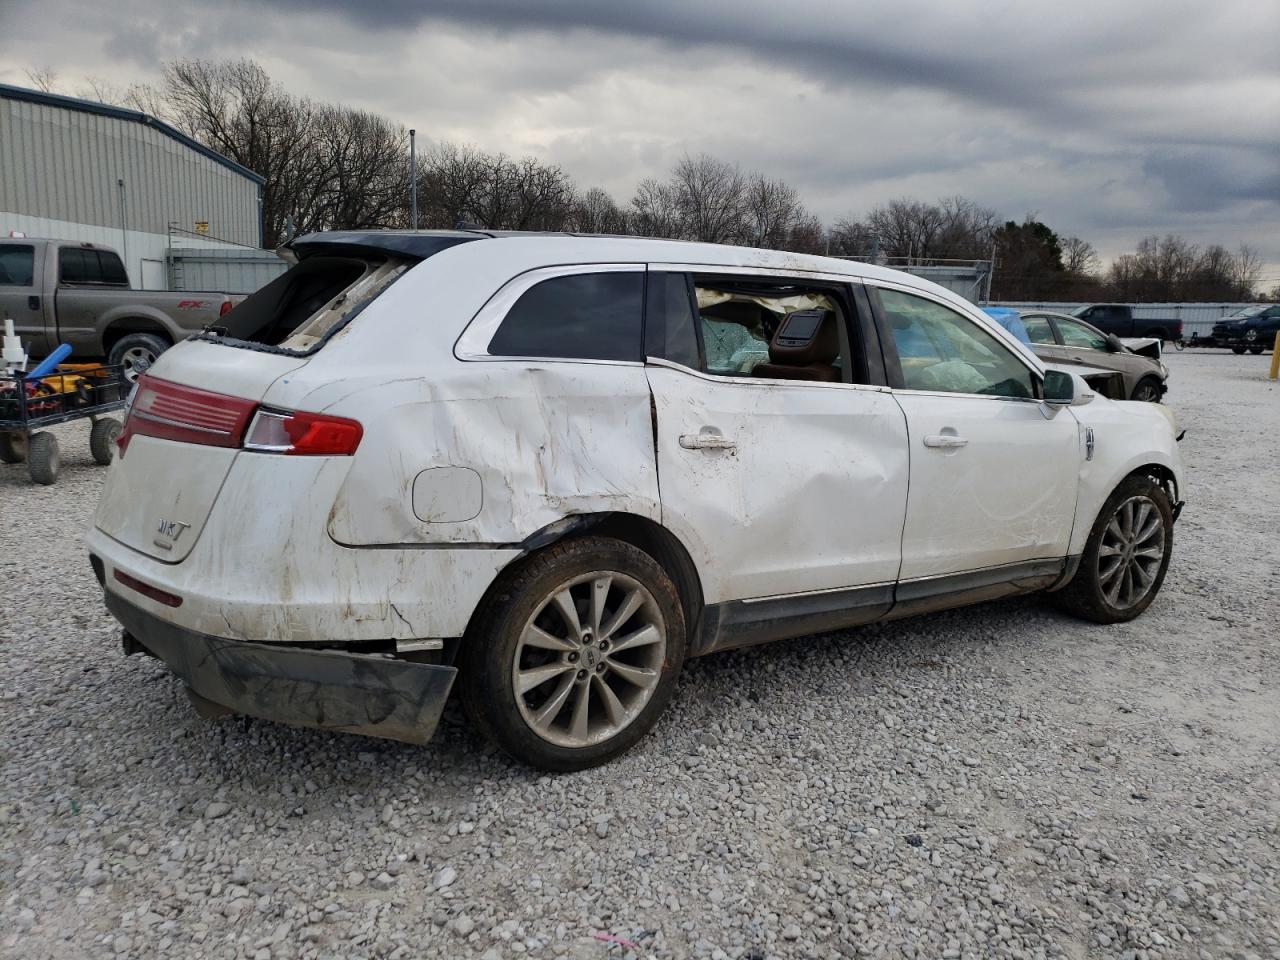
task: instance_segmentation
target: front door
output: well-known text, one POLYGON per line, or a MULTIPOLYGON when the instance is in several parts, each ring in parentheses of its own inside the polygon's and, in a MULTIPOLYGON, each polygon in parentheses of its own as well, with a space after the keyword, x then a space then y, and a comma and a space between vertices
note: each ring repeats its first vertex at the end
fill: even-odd
POLYGON ((1074 517, 1081 448, 1078 423, 1069 411, 1049 409, 1038 401, 1036 373, 1002 339, 952 307, 924 295, 884 287, 872 294, 879 303, 887 350, 898 369, 894 395, 906 415, 910 447, 910 486, 902 544, 902 582, 1066 556, 1074 517))

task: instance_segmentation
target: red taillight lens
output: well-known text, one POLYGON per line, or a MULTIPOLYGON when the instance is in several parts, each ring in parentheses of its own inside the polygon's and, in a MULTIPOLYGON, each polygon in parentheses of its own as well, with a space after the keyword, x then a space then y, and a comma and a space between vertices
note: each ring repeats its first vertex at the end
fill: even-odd
POLYGON ((219 318, 223 317, 233 308, 233 304, 229 300, 223 302, 219 311, 219 318))
POLYGON ((139 380, 119 442, 122 457, 132 436, 143 435, 189 443, 225 447, 239 447, 247 424, 257 405, 254 401, 184 386, 144 375, 139 380))
POLYGON ((249 428, 243 445, 246 450, 294 455, 315 455, 344 456, 354 454, 362 438, 363 430, 361 423, 349 419, 309 413, 259 409, 249 428))

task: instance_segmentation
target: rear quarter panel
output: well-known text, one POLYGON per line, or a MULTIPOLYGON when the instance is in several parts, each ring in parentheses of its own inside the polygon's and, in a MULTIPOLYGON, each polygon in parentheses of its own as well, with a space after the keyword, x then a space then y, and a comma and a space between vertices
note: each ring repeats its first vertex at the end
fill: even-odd
MULTIPOLYGON (((574 514, 621 511, 659 520, 660 513, 650 394, 643 364, 574 361, 459 361, 452 352, 457 337, 490 296, 526 266, 519 258, 459 256, 451 249, 417 266, 326 343, 301 369, 272 385, 264 404, 350 417, 362 423, 364 435, 350 471, 325 521, 332 539, 351 546, 517 543, 550 524, 574 514), (479 476, 479 494, 448 503, 463 470, 479 476), (434 504, 423 520, 414 510, 415 492, 419 505, 434 504), (479 499, 478 513, 466 508, 479 499)), ((545 254, 529 260, 528 267, 545 265, 545 254)), ((494 244, 501 251, 520 248, 504 241, 494 244)))

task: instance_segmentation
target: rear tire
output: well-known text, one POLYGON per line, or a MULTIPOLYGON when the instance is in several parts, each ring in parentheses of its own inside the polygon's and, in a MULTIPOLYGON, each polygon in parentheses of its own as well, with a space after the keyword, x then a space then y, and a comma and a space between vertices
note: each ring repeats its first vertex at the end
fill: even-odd
POLYGON ((0 462, 8 464, 16 464, 24 462, 27 458, 28 446, 28 439, 27 434, 14 432, 0 432, 0 462))
POLYGON ((1136 384, 1130 399, 1134 401, 1159 403, 1161 396, 1161 380, 1154 376, 1145 376, 1136 384))
POLYGON ((113 345, 108 356, 108 364, 121 365, 124 378, 130 383, 134 382, 153 365, 158 358, 171 345, 159 335, 147 333, 132 333, 124 336, 113 345))
POLYGON ((32 481, 42 485, 51 485, 55 483, 60 472, 60 456, 57 438, 52 434, 45 431, 30 435, 29 441, 28 462, 29 474, 32 481))
POLYGON ((1173 517, 1168 495, 1156 481, 1146 476, 1134 476, 1124 480, 1108 498, 1096 518, 1075 574, 1066 587, 1049 595, 1050 601, 1060 609, 1075 616, 1099 623, 1110 624, 1132 620, 1146 610, 1159 592, 1171 557, 1173 517))
POLYGON ((1261 355, 1264 351, 1265 347, 1261 345, 1256 346, 1249 347, 1249 352, 1254 355, 1261 355))
POLYGON ((1232 346, 1231 348, 1232 352, 1238 355, 1242 355, 1246 352, 1246 348, 1243 346, 1232 346))
POLYGON ((468 630, 461 653, 461 700, 476 729, 518 761, 549 771, 575 771, 602 764, 628 750, 652 728, 672 697, 686 652, 686 628, 678 591, 654 558, 628 543, 593 536, 560 543, 530 557, 502 576, 468 630))
POLYGON ((122 430, 121 422, 113 418, 103 418, 94 421, 90 432, 90 449, 94 460, 100 465, 107 466, 112 462, 117 448, 116 442, 122 430))

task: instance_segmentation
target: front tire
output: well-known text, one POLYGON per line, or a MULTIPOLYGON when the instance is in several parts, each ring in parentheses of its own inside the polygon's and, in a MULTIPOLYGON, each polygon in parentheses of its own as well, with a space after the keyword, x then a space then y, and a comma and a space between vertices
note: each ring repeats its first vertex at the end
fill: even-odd
POLYGON ((1264 351, 1265 347, 1261 345, 1253 346, 1249 347, 1249 352, 1254 355, 1261 355, 1264 351))
POLYGON ((1242 346, 1232 346, 1231 348, 1232 352, 1238 355, 1243 355, 1246 351, 1246 347, 1242 346))
POLYGON ((132 333, 124 336, 113 345, 108 356, 108 364, 121 366, 124 378, 130 383, 134 382, 153 365, 158 358, 170 345, 167 341, 158 335, 147 333, 132 333))
POLYGON ((1171 556, 1173 518, 1171 502, 1165 490, 1150 476, 1133 476, 1122 482, 1105 502, 1095 521, 1076 573, 1066 587, 1049 595, 1052 602, 1065 612, 1095 622, 1109 624, 1133 620, 1148 608, 1161 588, 1171 556))
POLYGON ((523 561, 500 580, 465 637, 460 678, 462 704, 478 730, 521 763, 551 771, 576 771, 604 763, 628 750, 651 729, 672 697, 686 652, 686 628, 678 591, 664 570, 647 553, 621 541, 591 537, 559 543, 523 561))
POLYGON ((1136 385, 1130 399, 1134 401, 1159 403, 1161 396, 1161 381, 1156 376, 1147 376, 1140 379, 1136 385))

